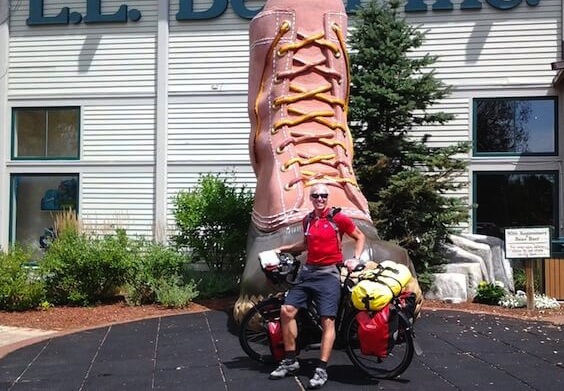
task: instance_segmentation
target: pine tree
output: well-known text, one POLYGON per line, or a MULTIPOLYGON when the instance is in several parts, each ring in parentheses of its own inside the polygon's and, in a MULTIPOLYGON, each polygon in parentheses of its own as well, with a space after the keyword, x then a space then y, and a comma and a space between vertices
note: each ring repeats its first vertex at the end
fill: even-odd
POLYGON ((351 90, 349 120, 351 131, 355 140, 355 171, 363 193, 370 203, 375 225, 383 239, 395 241, 409 250, 423 287, 429 283, 429 273, 435 271, 443 263, 442 248, 449 234, 468 219, 468 207, 465 200, 447 195, 465 185, 458 177, 467 168, 464 158, 470 147, 465 143, 459 143, 446 147, 438 148, 428 146, 430 136, 426 135, 420 140, 409 136, 414 127, 443 124, 452 119, 452 115, 438 110, 430 110, 431 106, 449 95, 451 89, 437 78, 431 69, 438 57, 430 55, 414 56, 411 52, 421 46, 425 35, 398 16, 399 1, 392 0, 388 3, 372 0, 356 12, 350 41, 351 49, 351 90))

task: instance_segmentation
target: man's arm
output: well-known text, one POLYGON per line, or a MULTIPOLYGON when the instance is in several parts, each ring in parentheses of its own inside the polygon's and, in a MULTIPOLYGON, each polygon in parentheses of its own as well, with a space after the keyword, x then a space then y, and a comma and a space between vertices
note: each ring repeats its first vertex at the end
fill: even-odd
POLYGON ((348 235, 355 240, 354 257, 355 258, 359 260, 361 259, 361 256, 364 249, 365 241, 365 236, 362 232, 358 227, 355 227, 354 231, 349 234, 348 235))
POLYGON ((283 252, 284 252, 292 254, 300 254, 306 250, 307 248, 305 237, 304 236, 304 240, 302 242, 298 242, 294 244, 280 247, 276 251, 283 252))

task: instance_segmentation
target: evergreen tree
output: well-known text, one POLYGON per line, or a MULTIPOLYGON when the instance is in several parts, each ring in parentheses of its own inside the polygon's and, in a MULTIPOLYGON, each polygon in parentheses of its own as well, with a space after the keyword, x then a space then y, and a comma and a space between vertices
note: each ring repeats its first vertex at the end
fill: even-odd
POLYGON ((462 157, 467 155, 469 148, 466 142, 440 148, 428 146, 429 134, 418 140, 409 135, 414 127, 443 124, 452 119, 452 115, 436 110, 429 110, 431 106, 449 95, 451 89, 437 78, 430 69, 438 58, 430 55, 414 56, 412 52, 421 46, 425 35, 398 16, 399 0, 384 2, 372 0, 356 12, 351 38, 351 89, 349 123, 355 142, 355 171, 364 195, 368 198, 376 227, 383 239, 395 241, 409 250, 423 287, 429 284, 429 273, 435 271, 443 263, 442 246, 455 227, 468 220, 468 207, 464 200, 447 195, 465 185, 458 177, 467 167, 462 157))

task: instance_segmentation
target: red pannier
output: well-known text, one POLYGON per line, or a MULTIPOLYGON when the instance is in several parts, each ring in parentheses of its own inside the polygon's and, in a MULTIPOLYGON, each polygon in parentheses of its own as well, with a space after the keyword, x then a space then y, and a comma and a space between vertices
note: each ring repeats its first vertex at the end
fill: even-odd
POLYGON ((400 294, 399 298, 395 299, 380 310, 375 312, 361 311, 357 313, 356 318, 358 325, 358 337, 362 354, 376 356, 380 358, 385 358, 391 351, 396 343, 398 335, 399 319, 400 315, 398 311, 402 311, 404 317, 409 323, 413 323, 413 319, 415 308, 415 294, 411 292, 405 291, 400 294))
POLYGON ((384 308, 376 312, 361 311, 355 316, 358 323, 358 337, 362 354, 376 356, 384 359, 394 347, 397 336, 399 317, 396 306, 392 303, 388 303, 384 308))
POLYGON ((283 340, 282 329, 281 324, 279 319, 268 322, 268 332, 269 344, 270 350, 276 362, 281 361, 285 357, 285 353, 283 340))

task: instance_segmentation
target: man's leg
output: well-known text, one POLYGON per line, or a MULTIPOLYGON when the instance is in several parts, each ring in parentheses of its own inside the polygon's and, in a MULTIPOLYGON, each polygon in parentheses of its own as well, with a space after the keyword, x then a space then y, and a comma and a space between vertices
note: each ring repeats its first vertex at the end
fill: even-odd
POLYGON ((283 305, 281 308, 281 321, 283 338, 286 357, 281 361, 279 366, 275 370, 271 372, 269 378, 273 380, 277 380, 296 373, 299 369, 299 363, 296 359, 296 339, 298 331, 297 328, 297 323, 295 318, 298 312, 296 307, 289 305, 283 305))
POLYGON ((297 323, 295 318, 297 314, 298 309, 290 305, 283 305, 281 309, 281 321, 283 337, 284 346, 286 351, 296 351, 296 340, 298 331, 297 328, 297 323))
POLYGON ((327 364, 330 358, 332 351, 336 335, 335 324, 335 319, 332 317, 321 317, 322 332, 322 336, 320 358, 320 363, 315 370, 313 377, 309 380, 308 389, 315 389, 320 388, 325 385, 328 380, 327 368, 327 364))
POLYGON ((320 358, 321 361, 326 363, 329 361, 333 347, 336 336, 335 323, 335 319, 332 317, 321 317, 322 333, 321 347, 320 358))

